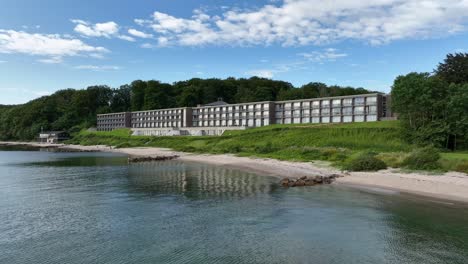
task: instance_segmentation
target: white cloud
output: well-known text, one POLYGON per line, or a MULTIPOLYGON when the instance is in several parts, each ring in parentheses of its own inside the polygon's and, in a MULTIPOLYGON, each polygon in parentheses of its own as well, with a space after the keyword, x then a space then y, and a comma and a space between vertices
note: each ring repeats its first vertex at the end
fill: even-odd
POLYGON ((136 30, 137 29, 130 29, 129 28, 128 33, 131 35, 135 37, 144 38, 152 38, 153 36, 152 34, 148 34, 144 32, 136 30))
POLYGON ((135 42, 136 41, 133 37, 125 35, 119 35, 118 38, 124 40, 132 42, 135 42))
POLYGON ((101 71, 112 71, 119 70, 122 68, 118 66, 106 66, 88 65, 80 65, 73 68, 77 69, 82 70, 101 71))
POLYGON ((159 12, 154 13, 151 20, 135 19, 136 24, 151 27, 160 37, 164 37, 167 41, 166 45, 197 46, 202 45, 269 45, 274 43, 286 46, 315 45, 325 44, 348 39, 362 41, 372 44, 382 44, 397 40, 406 39, 437 37, 453 34, 464 31, 468 18, 468 0, 333 0, 328 1, 318 0, 285 0, 275 4, 269 4, 254 10, 249 10, 234 8, 226 9, 221 16, 211 16, 200 10, 194 10, 194 15, 190 18, 182 18, 159 12))
POLYGON ((156 48, 157 46, 153 44, 148 43, 144 43, 140 45, 141 48, 152 49, 152 48, 156 48))
POLYGON ((340 58, 341 58, 349 56, 345 53, 341 53, 336 50, 337 49, 331 48, 329 48, 322 51, 315 51, 307 53, 299 53, 298 55, 305 58, 306 59, 313 62, 317 62, 321 63, 327 61, 334 61, 340 58))
POLYGON ((63 62, 63 61, 62 57, 49 57, 51 58, 39 59, 38 62, 39 62, 47 64, 59 64, 63 62))
POLYGON ((49 63, 53 62, 57 63, 62 60, 63 57, 72 56, 87 56, 91 54, 101 54, 109 52, 108 50, 103 47, 98 47, 89 45, 78 39, 70 38, 56 34, 33 34, 21 31, 7 30, 0 29, 0 53, 17 53, 47 57, 39 61, 49 63))
POLYGON ((271 79, 272 78, 274 77, 274 71, 272 70, 264 69, 261 69, 257 70, 253 70, 246 72, 246 75, 250 76, 254 76, 271 79))
POLYGON ((82 35, 90 37, 105 37, 109 38, 116 35, 119 31, 119 27, 118 24, 112 21, 101 23, 92 24, 88 22, 81 20, 77 19, 73 19, 72 22, 76 24, 74 31, 82 35))
POLYGON ((106 22, 93 24, 89 22, 83 20, 77 19, 72 19, 71 22, 76 24, 74 31, 82 35, 88 37, 99 37, 114 38, 114 37, 128 41, 133 42, 136 40, 132 37, 127 35, 123 35, 119 34, 120 28, 118 24, 113 21, 106 22))

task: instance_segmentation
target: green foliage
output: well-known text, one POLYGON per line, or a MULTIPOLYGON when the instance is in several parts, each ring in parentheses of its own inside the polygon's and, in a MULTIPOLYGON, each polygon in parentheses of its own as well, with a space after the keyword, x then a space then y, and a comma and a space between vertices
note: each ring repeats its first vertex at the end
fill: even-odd
POLYGON ((407 156, 408 154, 404 152, 388 152, 384 153, 380 153, 375 157, 381 160, 387 164, 387 166, 394 168, 398 168, 402 166, 404 160, 407 156))
POLYGON ((351 158, 346 164, 344 168, 351 171, 376 171, 384 169, 388 168, 387 167, 387 165, 381 160, 377 158, 375 153, 365 152, 366 153, 361 153, 355 157, 351 158))
POLYGON ((439 161, 441 156, 438 150, 433 147, 426 147, 424 148, 420 148, 413 151, 403 160, 402 165, 403 167, 414 170, 433 170, 441 168, 439 161))
POLYGON ((399 76, 395 81, 392 90, 392 110, 397 112, 403 128, 403 135, 408 141, 422 145, 432 144, 441 148, 457 149, 466 148, 468 144, 466 136, 468 129, 468 84, 463 85, 449 84, 436 76, 432 76, 428 73, 411 73, 405 76, 399 76))
POLYGON ((440 63, 435 71, 435 74, 445 81, 449 83, 464 84, 468 83, 468 53, 458 53, 454 54, 448 54, 446 58, 443 63, 440 63))
MULTIPOLYGON (((220 98, 229 103, 237 103, 257 101, 274 100, 289 98, 288 93, 297 94, 292 99, 298 98, 356 94, 369 92, 361 88, 356 89, 347 87, 327 86, 323 84, 309 84, 300 88, 293 87, 290 83, 262 78, 255 77, 248 79, 242 79, 228 78, 223 80, 219 79, 195 79, 168 84, 153 80, 147 81, 137 80, 128 85, 123 85, 119 88, 113 89, 107 86, 92 86, 82 90, 67 89, 59 91, 49 96, 45 96, 29 102, 23 105, 11 106, 0 106, 0 140, 31 140, 42 130, 65 130, 74 134, 84 128, 96 126, 96 114, 119 112, 194 106, 212 102, 220 98)), ((268 150, 262 150, 260 145, 259 149, 262 153, 268 150)), ((221 146, 218 151, 223 151, 221 146)))
POLYGON ((456 166, 455 170, 459 172, 467 173, 468 175, 468 161, 465 161, 460 163, 456 166))
POLYGON ((166 147, 181 151, 204 153, 234 153, 247 156, 256 156, 288 160, 298 160, 302 161, 321 160, 336 162, 342 162, 354 153, 370 150, 381 152, 397 152, 408 151, 413 147, 400 140, 400 129, 397 121, 383 121, 385 122, 363 123, 298 126, 290 125, 275 125, 241 131, 227 131, 223 136, 213 137, 192 137, 188 136, 172 137, 159 137, 131 136, 128 128, 109 132, 95 132, 81 131, 70 143, 82 144, 83 143, 97 145, 101 144, 115 146, 126 142, 133 146, 143 146, 166 147))

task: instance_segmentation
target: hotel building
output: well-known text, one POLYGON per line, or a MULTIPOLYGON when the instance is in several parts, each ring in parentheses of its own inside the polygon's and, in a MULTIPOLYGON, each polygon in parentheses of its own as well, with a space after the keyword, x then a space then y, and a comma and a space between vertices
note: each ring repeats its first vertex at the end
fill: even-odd
POLYGON ((389 106, 391 102, 389 95, 375 93, 369 94, 334 97, 279 101, 274 102, 270 101, 235 104, 230 104, 220 101, 207 105, 201 106, 132 112, 129 124, 127 119, 122 120, 122 113, 98 115, 98 131, 106 131, 123 127, 131 128, 135 135, 151 135, 158 136, 181 135, 221 135, 226 130, 233 130, 267 126, 271 124, 295 124, 328 123, 371 122, 394 118, 389 106))

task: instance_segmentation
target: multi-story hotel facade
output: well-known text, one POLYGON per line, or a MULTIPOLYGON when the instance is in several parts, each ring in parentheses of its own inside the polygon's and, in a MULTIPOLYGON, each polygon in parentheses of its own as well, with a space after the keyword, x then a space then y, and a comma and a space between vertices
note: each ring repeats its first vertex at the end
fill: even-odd
MULTIPOLYGON (((229 104, 219 101, 208 105, 193 107, 153 110, 132 112, 129 116, 127 112, 124 121, 127 127, 132 129, 134 135, 152 135, 157 136, 180 135, 220 135, 226 130, 242 129, 266 126, 273 124, 308 124, 331 123, 371 122, 394 118, 390 108, 391 99, 389 95, 378 93, 347 96, 280 101, 270 101, 234 104, 229 104)), ((122 127, 121 113, 117 113, 119 122, 115 122, 114 114, 98 115, 98 131, 106 131, 122 127), (113 123, 117 126, 112 127, 113 123)))

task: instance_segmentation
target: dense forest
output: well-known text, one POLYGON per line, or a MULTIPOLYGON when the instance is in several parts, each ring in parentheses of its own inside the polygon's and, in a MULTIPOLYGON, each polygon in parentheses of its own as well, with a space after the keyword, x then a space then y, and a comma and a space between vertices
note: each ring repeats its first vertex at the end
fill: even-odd
POLYGON ((287 82, 254 77, 249 79, 238 79, 234 78, 220 79, 200 79, 196 78, 171 84, 161 82, 153 80, 148 81, 136 80, 130 84, 115 88, 103 85, 97 86, 92 86, 82 90, 68 89, 58 91, 51 95, 38 98, 25 104, 10 106, 0 105, 0 140, 22 140, 33 139, 41 129, 48 130, 65 130, 73 132, 96 125, 96 114, 104 113, 190 106, 209 103, 221 98, 228 103, 236 103, 273 100, 284 100, 369 93, 367 89, 359 88, 332 86, 328 86, 322 83, 310 83, 298 88, 287 82))
POLYGON ((403 128, 405 140, 422 145, 433 145, 440 148, 445 148, 453 150, 468 149, 468 53, 458 53, 456 54, 449 54, 444 61, 437 66, 433 73, 410 73, 406 75, 397 77, 392 88, 392 107, 393 111, 397 112, 403 128))

